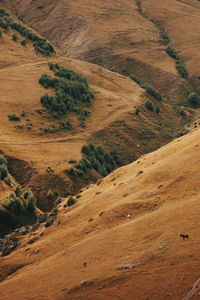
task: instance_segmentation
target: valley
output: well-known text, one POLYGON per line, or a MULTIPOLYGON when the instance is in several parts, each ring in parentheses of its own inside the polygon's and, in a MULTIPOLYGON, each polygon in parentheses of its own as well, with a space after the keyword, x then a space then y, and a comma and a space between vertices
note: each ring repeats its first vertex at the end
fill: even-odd
POLYGON ((130 0, 94 1, 64 0, 27 1, 9 0, 0 2, 0 99, 1 103, 0 122, 0 250, 2 254, 0 261, 0 299, 34 300, 95 299, 179 300, 199 299, 199 245, 198 233, 199 211, 198 196, 199 152, 199 49, 199 26, 200 4, 197 0, 171 1, 130 0), (189 234, 189 240, 182 240, 179 234, 189 234))

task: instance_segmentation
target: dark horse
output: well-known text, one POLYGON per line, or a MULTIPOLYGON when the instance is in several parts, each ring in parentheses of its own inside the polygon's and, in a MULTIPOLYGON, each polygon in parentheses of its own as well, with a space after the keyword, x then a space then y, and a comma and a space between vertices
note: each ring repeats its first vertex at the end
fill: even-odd
POLYGON ((184 239, 182 240, 189 239, 189 235, 187 234, 180 234, 180 238, 184 239))

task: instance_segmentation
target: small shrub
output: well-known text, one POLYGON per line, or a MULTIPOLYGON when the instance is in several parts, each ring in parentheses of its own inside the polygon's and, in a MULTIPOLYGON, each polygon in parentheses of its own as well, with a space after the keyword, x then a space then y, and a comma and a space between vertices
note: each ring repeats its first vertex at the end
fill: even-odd
POLYGON ((13 187, 12 181, 10 177, 8 176, 4 178, 4 183, 9 186, 12 187, 13 187))
POLYGON ((166 48, 166 51, 168 55, 174 59, 178 59, 176 51, 170 47, 166 48))
POLYGON ((2 155, 0 155, 0 165, 7 165, 7 159, 2 155))
POLYGON ((16 42, 18 39, 17 35, 13 34, 12 36, 12 40, 16 42))
POLYGON ((148 100, 145 102, 145 107, 150 111, 154 111, 154 106, 152 102, 148 100))
POLYGON ((49 165, 46 170, 48 173, 54 173, 54 171, 49 165))
POLYGON ((14 191, 16 196, 19 197, 21 193, 21 189, 19 185, 17 186, 16 187, 14 191))
POLYGON ((72 197, 70 197, 67 202, 67 206, 71 207, 72 206, 75 204, 76 204, 76 200, 72 197))
POLYGON ((20 115, 21 117, 25 117, 26 115, 26 114, 23 110, 20 115))
POLYGON ((158 115, 160 113, 160 109, 159 106, 156 106, 155 111, 158 115))
POLYGON ((179 113, 179 115, 184 117, 185 115, 186 117, 186 114, 184 110, 180 110, 179 113))
POLYGON ((83 153, 87 155, 90 154, 90 148, 88 146, 84 145, 81 150, 82 152, 83 153))
POLYGON ((138 115, 141 111, 141 109, 137 107, 135 110, 135 115, 138 115))
POLYGON ((3 180, 7 177, 8 177, 9 173, 8 175, 8 170, 6 165, 1 165, 0 168, 0 179, 3 180))
POLYGON ((130 75, 130 78, 134 81, 139 85, 143 84, 142 83, 135 75, 130 75))
POLYGON ((73 164, 77 163, 77 161, 73 159, 72 159, 68 161, 68 163, 73 164))
POLYGON ((177 70, 181 77, 185 78, 183 79, 188 79, 188 73, 185 67, 182 62, 178 60, 177 62, 176 60, 176 66, 177 70))
POLYGON ((26 46, 27 45, 27 41, 25 40, 23 40, 19 43, 23 46, 26 46))
POLYGON ((36 206, 36 199, 33 194, 30 194, 26 200, 26 209, 31 212, 33 212, 35 210, 36 206))
POLYGON ((160 27, 160 35, 162 39, 163 44, 167 45, 168 44, 170 43, 170 39, 168 34, 167 33, 164 28, 160 27))
POLYGON ((193 92, 189 94, 188 99, 190 103, 194 106, 198 106, 200 102, 200 97, 197 93, 193 92))
POLYGON ((8 115, 9 122, 10 121, 20 121, 20 117, 16 116, 18 115, 12 114, 10 115, 8 115))

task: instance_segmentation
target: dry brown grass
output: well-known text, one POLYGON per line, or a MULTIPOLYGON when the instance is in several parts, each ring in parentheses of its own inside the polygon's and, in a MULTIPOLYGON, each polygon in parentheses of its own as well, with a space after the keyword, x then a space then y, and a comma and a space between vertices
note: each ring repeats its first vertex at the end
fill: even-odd
POLYGON ((2 264, 13 266, 30 263, 30 265, 18 271, 10 278, 1 283, 1 299, 5 300, 13 298, 22 299, 30 298, 34 294, 39 299, 98 299, 109 299, 118 297, 122 299, 148 299, 164 300, 168 298, 176 300, 182 299, 189 292, 199 275, 199 265, 198 255, 200 246, 198 235, 200 206, 198 197, 199 193, 199 167, 198 160, 200 147, 197 142, 200 137, 200 129, 173 142, 157 151, 142 157, 131 165, 118 169, 107 177, 98 185, 93 186, 83 192, 76 205, 65 212, 65 208, 60 207, 58 220, 46 232, 44 237, 29 249, 22 248, 8 257, 3 259, 2 264), (117 269, 121 263, 133 262, 136 266, 132 269, 121 271, 117 269), (183 242, 179 237, 180 232, 189 234, 190 239, 183 242), (34 254, 35 249, 39 249, 38 253, 34 254), (81 285, 82 280, 86 283, 81 285), (58 221, 61 225, 57 226, 58 221))

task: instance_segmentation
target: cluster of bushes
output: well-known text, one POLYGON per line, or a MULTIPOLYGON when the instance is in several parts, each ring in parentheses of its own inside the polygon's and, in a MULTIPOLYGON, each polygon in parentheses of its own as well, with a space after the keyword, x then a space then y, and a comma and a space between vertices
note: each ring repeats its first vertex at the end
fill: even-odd
POLYGON ((129 76, 132 80, 136 82, 140 87, 144 89, 147 93, 148 94, 151 96, 153 96, 156 100, 161 101, 162 99, 162 97, 160 93, 150 85, 148 84, 143 84, 140 79, 139 79, 134 75, 133 74, 129 76))
MULTIPOLYGON (((176 51, 170 47, 167 47, 165 50, 169 56, 176 60, 176 68, 181 77, 183 77, 185 79, 189 78, 188 77, 188 73, 183 63, 178 57, 176 51)), ((167 33, 164 28, 160 26, 161 25, 154 20, 152 19, 149 20, 154 23, 158 28, 160 32, 160 35, 162 39, 162 43, 165 45, 168 45, 170 43, 170 39, 167 33)), ((139 1, 137 0, 137 2, 141 2, 139 1)), ((141 6, 140 4, 139 6, 141 6)))
POLYGON ((132 73, 129 77, 139 85, 141 86, 142 84, 141 80, 140 80, 134 75, 132 73))
POLYGON ((165 49, 167 53, 171 58, 175 59, 176 63, 176 68, 181 77, 185 79, 188 79, 188 73, 183 63, 179 58, 177 55, 176 51, 170 47, 168 47, 165 49))
POLYGON ((4 9, 0 9, 0 27, 4 29, 8 29, 10 27, 8 26, 9 20, 11 18, 7 18, 10 16, 9 15, 4 9))
POLYGON ((59 122, 60 127, 59 125, 59 127, 60 129, 69 130, 73 128, 72 124, 68 121, 64 122, 59 122))
POLYGON ((55 76, 62 78, 64 78, 70 80, 82 82, 88 87, 88 84, 86 78, 83 77, 72 70, 62 67, 57 64, 51 63, 52 62, 48 63, 49 67, 50 70, 54 71, 55 76))
POLYGON ((147 19, 149 18, 145 15, 145 14, 142 7, 141 2, 140 0, 136 0, 137 10, 141 15, 147 19))
POLYGON ((32 130, 33 128, 33 124, 29 122, 28 121, 25 125, 19 124, 14 127, 18 129, 23 129, 32 130))
MULTIPOLYGON (((26 27, 20 24, 15 22, 12 18, 10 18, 8 13, 6 13, 4 9, 0 9, 0 27, 6 30, 11 29, 16 31, 26 38, 24 39, 26 40, 21 41, 21 45, 25 46, 27 43, 26 39, 27 40, 31 40, 29 41, 33 42, 33 46, 35 49, 36 53, 40 53, 46 56, 48 56, 54 53, 55 53, 55 51, 52 45, 45 40, 45 39, 40 37, 26 27)), ((12 39, 17 42, 17 36, 13 34, 12 39)))
POLYGON ((188 79, 188 73, 182 61, 178 60, 176 62, 176 68, 181 77, 185 79, 188 79))
POLYGON ((4 181, 5 185, 6 183, 7 185, 12 187, 13 186, 10 175, 9 176, 9 172, 7 166, 7 159, 2 155, 0 155, 0 180, 4 181))
POLYGON ((161 94, 150 85, 148 84, 144 84, 141 86, 144 90, 145 88, 145 90, 147 93, 148 94, 154 97, 156 100, 161 101, 162 99, 162 98, 161 94))
POLYGON ((47 94, 41 97, 40 101, 45 108, 50 112, 54 113, 60 117, 68 114, 73 112, 79 115, 80 122, 84 122, 86 115, 87 117, 90 113, 89 111, 84 109, 85 106, 88 107, 92 105, 92 101, 94 97, 88 86, 87 80, 78 74, 73 71, 66 68, 61 67, 56 64, 51 63, 49 66, 51 70, 53 70, 56 77, 54 78, 50 76, 45 74, 39 79, 39 83, 45 87, 46 89, 51 88, 55 90, 55 94, 51 96, 47 94))
POLYGON ((79 121, 80 121, 80 125, 81 127, 85 127, 85 121, 86 117, 90 115, 91 113, 91 112, 87 110, 84 110, 80 112, 79 121))
POLYGON ((178 59, 176 51, 170 47, 168 47, 165 49, 168 55, 174 59, 178 59))
POLYGON ((11 121, 20 121, 20 117, 19 117, 15 114, 11 114, 7 116, 10 122, 11 121))
POLYGON ((145 107, 150 111, 154 112, 155 111, 158 115, 160 113, 160 109, 159 106, 154 106, 154 105, 151 101, 147 100, 145 103, 145 107))
POLYGON ((68 175, 73 175, 81 177, 88 171, 86 170, 92 169, 103 176, 107 176, 110 173, 115 169, 122 165, 122 163, 119 156, 116 151, 113 150, 109 152, 105 152, 103 148, 98 146, 98 147, 92 144, 88 144, 90 145, 85 145, 82 147, 82 151, 83 157, 80 161, 71 168, 66 171, 68 175))
POLYGON ((170 39, 169 36, 163 27, 159 26, 158 26, 160 31, 160 35, 162 39, 162 43, 166 45, 168 45, 170 43, 170 39))
POLYGON ((10 177, 7 165, 7 159, 2 155, 0 155, 0 180, 1 180, 6 184, 14 189, 12 193, 8 196, 7 200, 0 203, 0 217, 1 223, 4 223, 14 228, 20 226, 24 225, 22 221, 21 216, 27 213, 27 212, 32 213, 35 211, 36 205, 36 199, 33 194, 31 190, 29 188, 25 188, 21 189, 18 185, 16 188, 10 177))
POLYGON ((73 128, 72 124, 68 121, 61 121, 63 122, 59 122, 59 126, 52 125, 45 128, 40 128, 41 133, 45 134, 46 133, 57 133, 61 131, 59 130, 72 130, 73 128))
POLYGON ((28 188, 21 189, 20 187, 17 187, 8 197, 6 201, 5 201, 0 204, 0 216, 1 222, 6 224, 14 228, 16 227, 23 226, 23 222, 22 217, 28 213, 34 213, 34 212, 36 208, 36 199, 33 194, 31 190, 28 188))

